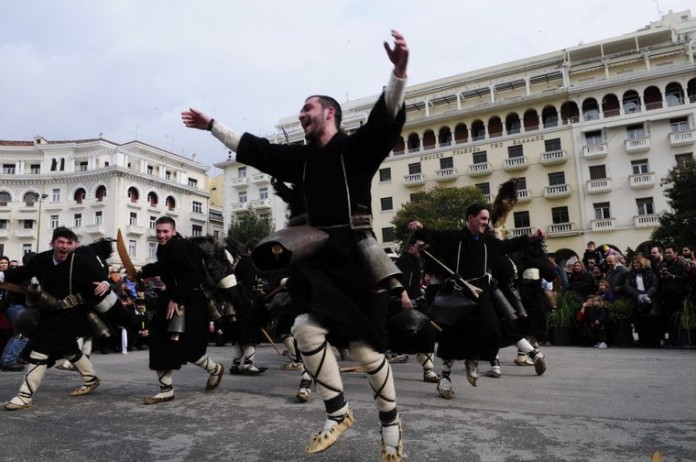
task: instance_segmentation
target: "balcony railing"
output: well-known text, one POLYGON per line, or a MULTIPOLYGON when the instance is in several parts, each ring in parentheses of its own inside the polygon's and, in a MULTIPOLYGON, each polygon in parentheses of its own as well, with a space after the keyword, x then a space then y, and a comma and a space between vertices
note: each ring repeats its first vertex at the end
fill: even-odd
POLYGON ((491 170, 492 170, 490 162, 484 162, 472 164, 468 166, 468 174, 471 176, 482 176, 491 174, 491 170))
POLYGON ((560 223, 549 225, 547 229, 547 235, 550 237, 560 236, 565 235, 572 234, 576 233, 573 223, 567 222, 569 223, 560 223))
POLYGON ((635 174, 629 176, 630 187, 633 189, 637 189, 650 188, 656 184, 655 177, 655 173, 646 173, 642 174, 635 174))
POLYGON ((567 155, 565 150, 557 150, 545 152, 540 155, 540 163, 543 165, 552 165, 565 163, 567 160, 567 155))
POLYGON ((524 189, 520 190, 517 190, 517 198, 518 202, 527 202, 531 200, 531 191, 528 189, 524 189))
POLYGON ((511 232, 512 237, 517 237, 530 235, 531 234, 535 231, 532 226, 528 227, 514 228, 510 230, 511 232))
POLYGON ((271 179, 270 175, 263 173, 259 173, 261 174, 256 174, 251 177, 251 182, 254 184, 261 185, 270 184, 271 179))
POLYGON ((608 148, 606 143, 599 144, 587 145, 583 147, 583 154, 584 158, 591 159, 604 157, 608 155, 608 148))
POLYGON ((634 217, 634 227, 655 227, 659 225, 659 216, 656 214, 647 214, 645 215, 639 215, 634 217))
POLYGON ((612 190, 612 185, 611 178, 605 178, 599 179, 588 180, 586 184, 587 192, 589 194, 608 192, 612 190))
POLYGON ((519 157, 504 159, 503 169, 507 171, 512 171, 526 169, 529 164, 526 156, 521 156, 523 157, 519 157))
POLYGON ((31 228, 32 229, 19 229, 15 231, 14 235, 18 238, 36 238, 36 234, 37 234, 35 229, 31 228))
POLYGON ((650 149, 650 138, 646 137, 647 138, 641 138, 631 139, 625 140, 625 151, 628 153, 633 153, 642 152, 646 151, 650 149))
POLYGON ((594 231, 609 231, 615 229, 615 218, 610 218, 606 219, 599 219, 591 221, 591 229, 594 231))
POLYGON ((238 178, 233 178, 231 181, 231 186, 234 188, 240 188, 248 186, 249 182, 249 178, 247 177, 236 177, 238 178))
POLYGON ((271 208, 271 204, 270 199, 260 199, 256 200, 253 200, 251 203, 252 207, 257 210, 261 209, 266 210, 264 209, 269 209, 271 208))
POLYGON ((696 141, 696 132, 693 130, 686 131, 672 132, 669 135, 670 146, 680 146, 694 144, 696 141))
POLYGON ((456 180, 457 176, 457 172, 455 168, 448 168, 435 171, 435 180, 439 182, 449 181, 456 180))
POLYGON ((419 186, 425 184, 425 175, 421 173, 413 173, 415 174, 404 175, 404 185, 408 187, 419 186))
POLYGON ((146 229, 144 227, 136 225, 127 225, 126 228, 126 234, 133 235, 137 235, 139 236, 145 234, 146 229))
POLYGON ((560 184, 562 185, 546 186, 544 192, 544 196, 550 199, 570 196, 571 192, 568 184, 560 184))

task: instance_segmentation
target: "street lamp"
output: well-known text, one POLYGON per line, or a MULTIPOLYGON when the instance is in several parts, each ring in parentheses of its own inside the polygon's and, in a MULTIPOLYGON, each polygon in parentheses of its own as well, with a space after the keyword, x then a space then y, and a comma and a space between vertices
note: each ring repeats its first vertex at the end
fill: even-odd
POLYGON ((47 198, 49 194, 41 194, 35 193, 35 201, 39 201, 39 206, 37 224, 37 242, 36 249, 37 253, 41 253, 40 244, 41 222, 42 209, 42 205, 43 199, 47 198))

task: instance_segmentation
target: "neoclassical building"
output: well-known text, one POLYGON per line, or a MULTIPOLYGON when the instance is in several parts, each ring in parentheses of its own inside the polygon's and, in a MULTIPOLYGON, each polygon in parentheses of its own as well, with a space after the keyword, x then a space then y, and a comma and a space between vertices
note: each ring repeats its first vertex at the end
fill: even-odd
MULTIPOLYGON (((693 156, 696 133, 696 21, 689 11, 671 13, 635 32, 408 87, 406 95, 407 119, 403 135, 373 181, 372 205, 376 233, 385 246, 393 245, 394 231, 391 222, 396 211, 416 192, 439 186, 475 186, 492 199, 499 185, 513 176, 519 178, 520 200, 505 224, 511 235, 525 234, 540 228, 548 231, 548 250, 568 248, 581 252, 587 241, 612 244, 621 249, 634 248, 648 239, 658 222, 659 213, 668 207, 660 181, 677 164, 693 156)), ((248 177, 258 174, 232 161, 215 165, 225 170, 226 191, 232 193, 223 207, 228 210, 247 200, 261 200, 248 177)), ((343 129, 350 133, 365 121, 377 95, 345 103, 343 129)), ((280 120, 278 134, 268 138, 276 142, 303 143, 303 132, 295 115, 280 120)), ((271 205, 279 200, 265 190, 264 198, 269 199, 269 208, 282 217, 283 209, 271 205)))
MULTIPOLYGON (((133 264, 139 266, 154 260, 157 243, 154 234, 154 223, 159 216, 168 215, 175 219, 178 231, 187 236, 207 234, 221 235, 223 231, 222 209, 209 204, 208 166, 198 162, 195 156, 189 159, 138 141, 118 144, 102 138, 68 141, 50 141, 38 136, 33 141, 0 141, 0 161, 2 168, 0 175, 0 253, 19 260, 25 252, 48 250, 53 228, 67 226, 75 231, 84 244, 103 237, 115 238, 118 230, 122 230, 133 264)), ((119 263, 118 255, 114 253, 113 262, 119 263)))

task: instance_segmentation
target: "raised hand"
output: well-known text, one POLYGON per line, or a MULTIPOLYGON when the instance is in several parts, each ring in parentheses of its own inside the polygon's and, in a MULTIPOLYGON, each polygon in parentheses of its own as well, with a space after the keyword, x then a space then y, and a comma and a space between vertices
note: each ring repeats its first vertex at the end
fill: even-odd
POLYGON ((394 73, 397 78, 404 78, 408 75, 406 73, 408 61, 409 51, 407 44, 402 34, 396 30, 392 30, 391 34, 394 40, 394 49, 391 48, 388 42, 384 41, 384 47, 390 60, 394 65, 394 73))

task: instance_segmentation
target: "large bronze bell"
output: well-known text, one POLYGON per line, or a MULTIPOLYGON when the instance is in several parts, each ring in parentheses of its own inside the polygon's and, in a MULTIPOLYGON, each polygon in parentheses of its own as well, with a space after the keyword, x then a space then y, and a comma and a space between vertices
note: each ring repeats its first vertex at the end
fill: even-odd
POLYGON ((25 302, 27 307, 36 308, 51 311, 56 311, 61 309, 59 300, 50 294, 42 290, 41 286, 38 284, 31 284, 28 288, 25 302))
POLYGON ((175 314, 169 322, 168 331, 170 335, 171 340, 176 341, 180 340, 180 334, 181 334, 186 332, 185 325, 185 308, 183 305, 179 305, 179 315, 175 314))
POLYGON ((391 296, 399 296, 404 289, 398 278, 402 273, 371 233, 366 233, 365 238, 358 242, 357 247, 358 253, 364 266, 365 267, 374 286, 375 290, 387 290, 391 296))
POLYGON ((329 236, 325 231, 306 225, 300 225, 286 228, 271 234, 259 242, 252 252, 251 257, 256 268, 262 272, 270 272, 282 270, 292 263, 306 258, 319 252, 328 240, 329 236))
POLYGON ((111 336, 111 334, 108 328, 104 322, 99 318, 98 314, 93 311, 88 311, 86 315, 92 329, 93 333, 96 338, 107 338, 111 336))

